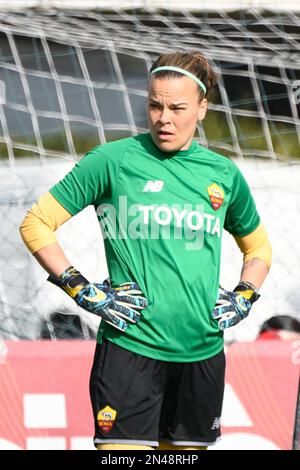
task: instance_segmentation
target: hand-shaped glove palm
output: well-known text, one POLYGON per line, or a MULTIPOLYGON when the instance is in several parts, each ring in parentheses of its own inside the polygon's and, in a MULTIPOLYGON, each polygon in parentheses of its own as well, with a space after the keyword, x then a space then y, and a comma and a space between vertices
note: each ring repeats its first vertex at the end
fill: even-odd
POLYGON ((134 309, 142 310, 147 307, 148 303, 146 298, 143 295, 137 283, 131 282, 125 283, 117 288, 111 288, 107 280, 103 284, 93 283, 89 283, 74 267, 70 267, 57 279, 50 275, 48 280, 60 287, 73 298, 76 303, 82 308, 101 317, 105 321, 121 331, 125 331, 128 325, 127 322, 136 323, 139 321, 141 314, 134 309))
POLYGON ((212 318, 218 320, 219 320, 218 324, 220 331, 238 324, 239 322, 247 317, 253 304, 259 297, 259 296, 255 288, 252 284, 245 282, 241 282, 234 290, 233 292, 226 290, 220 286, 217 302, 212 313, 212 318))

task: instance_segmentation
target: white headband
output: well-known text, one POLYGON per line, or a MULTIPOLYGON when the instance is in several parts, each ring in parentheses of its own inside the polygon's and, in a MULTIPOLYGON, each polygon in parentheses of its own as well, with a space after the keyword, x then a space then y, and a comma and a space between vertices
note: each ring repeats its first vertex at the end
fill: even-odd
POLYGON ((178 67, 172 66, 162 66, 153 70, 150 74, 151 77, 154 73, 156 73, 162 71, 172 71, 180 73, 187 76, 188 77, 195 81, 201 88, 204 92, 206 95, 206 87, 203 82, 190 72, 184 69, 178 67))

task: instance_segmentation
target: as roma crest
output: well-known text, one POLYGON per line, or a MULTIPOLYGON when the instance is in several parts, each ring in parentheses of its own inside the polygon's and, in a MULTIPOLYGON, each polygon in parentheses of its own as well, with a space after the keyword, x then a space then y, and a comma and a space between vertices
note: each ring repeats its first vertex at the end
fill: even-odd
POLYGON ((97 415, 97 418, 98 424, 102 432, 106 434, 109 433, 112 428, 116 418, 117 413, 115 410, 108 406, 106 406, 106 407, 99 411, 97 415))
POLYGON ((221 206, 223 204, 224 198, 224 192, 221 187, 220 187, 215 183, 214 183, 207 187, 208 194, 212 205, 212 206, 214 210, 218 210, 221 206))

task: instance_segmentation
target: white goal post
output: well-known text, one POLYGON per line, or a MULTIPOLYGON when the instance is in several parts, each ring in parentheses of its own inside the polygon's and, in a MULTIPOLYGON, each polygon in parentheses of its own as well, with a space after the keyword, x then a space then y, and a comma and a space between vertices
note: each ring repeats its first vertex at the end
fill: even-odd
POLYGON ((7 9, 31 8, 50 9, 50 8, 79 10, 98 9, 104 10, 121 9, 165 9, 171 11, 224 11, 250 9, 277 11, 300 11, 300 5, 298 0, 286 0, 283 5, 281 0, 200 0, 185 0, 185 3, 180 0, 87 0, 83 1, 81 0, 1 0, 0 9, 7 9))

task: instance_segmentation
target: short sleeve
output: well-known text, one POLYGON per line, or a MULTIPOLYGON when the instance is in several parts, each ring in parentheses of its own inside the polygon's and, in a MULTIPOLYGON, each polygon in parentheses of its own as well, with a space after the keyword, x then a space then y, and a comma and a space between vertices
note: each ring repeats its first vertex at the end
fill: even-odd
POLYGON ((112 189, 114 181, 116 177, 118 169, 118 159, 110 156, 103 152, 100 146, 86 154, 63 179, 53 186, 49 191, 64 208, 73 215, 75 215, 89 205, 95 205, 104 197, 109 195, 112 189))
POLYGON ((231 196, 225 219, 224 228, 233 235, 238 236, 246 236, 255 230, 258 226, 260 222, 260 218, 252 195, 249 187, 244 177, 236 165, 231 161, 231 169, 233 176, 233 183, 231 196))

